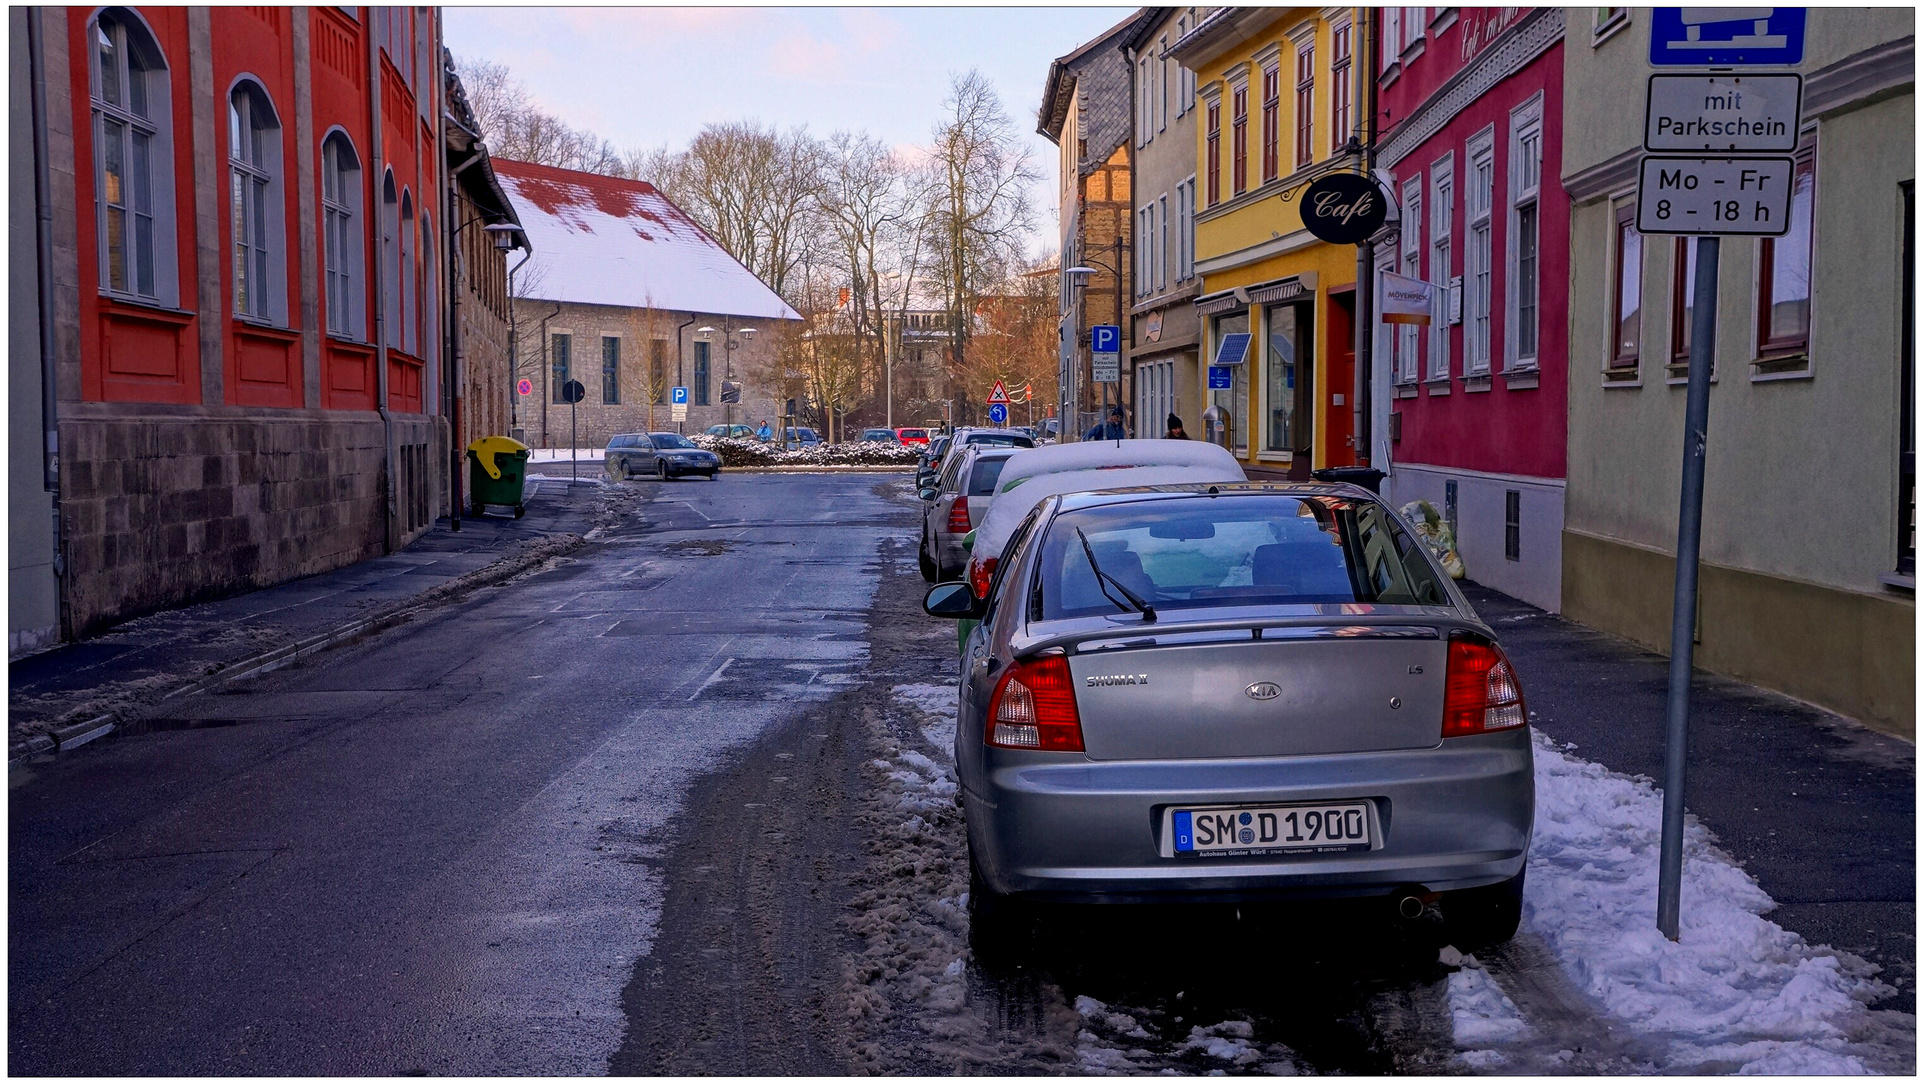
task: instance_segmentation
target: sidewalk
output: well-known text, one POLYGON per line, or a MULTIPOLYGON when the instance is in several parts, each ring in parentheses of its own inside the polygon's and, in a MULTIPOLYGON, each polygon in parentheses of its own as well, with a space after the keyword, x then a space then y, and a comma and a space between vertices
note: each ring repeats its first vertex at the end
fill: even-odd
MULTIPOLYGON (((1913 1013, 1916 1007, 1915 746, 1809 705, 1727 678, 1697 671, 1693 679, 1688 809, 1779 905, 1765 917, 1811 942, 1854 953, 1882 966, 1881 979, 1900 992, 1878 1006, 1913 1013)), ((1578 756, 1624 774, 1661 778, 1664 770, 1668 659, 1465 581, 1462 589, 1501 638, 1521 678, 1533 725, 1578 756)))
POLYGON ((570 488, 564 475, 558 480, 530 477, 525 518, 495 514, 462 520, 460 532, 452 531, 446 518, 400 552, 229 598, 144 616, 91 639, 62 646, 9 663, 10 756, 50 749, 49 731, 80 742, 87 734, 72 727, 106 715, 124 728, 163 697, 220 674, 269 669, 306 653, 380 628, 380 620, 500 579, 581 545, 584 537, 613 520, 615 503, 641 498, 639 486, 611 490, 597 481, 570 488))

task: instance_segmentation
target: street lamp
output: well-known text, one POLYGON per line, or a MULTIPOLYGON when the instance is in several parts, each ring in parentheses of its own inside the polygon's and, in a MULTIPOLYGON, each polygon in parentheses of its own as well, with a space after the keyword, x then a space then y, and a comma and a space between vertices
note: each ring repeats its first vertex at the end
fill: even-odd
MULTIPOLYGON (((1110 265, 1096 259, 1086 258, 1086 262, 1093 265, 1078 265, 1064 269, 1062 273, 1071 279, 1076 289, 1085 289, 1092 275, 1104 270, 1114 276, 1114 311, 1118 329, 1123 317, 1122 275, 1119 269, 1127 244, 1125 237, 1117 234, 1114 244, 1114 264, 1110 265)), ((1107 384, 1103 383, 1101 423, 1106 423, 1109 408, 1107 384)), ((1119 405, 1119 386, 1117 382, 1115 404, 1119 405)), ((1085 308, 1085 293, 1078 307, 1085 308)), ((1085 309, 1081 314, 1085 319, 1085 309)))
MULTIPOLYGON (((518 347, 517 324, 514 300, 514 276, 531 257, 532 251, 530 246, 525 251, 521 260, 510 269, 508 276, 510 335, 509 343, 510 351, 510 431, 519 439, 518 408, 518 347)), ((517 236, 525 232, 520 225, 510 223, 497 223, 484 226, 484 231, 493 234, 495 247, 504 254, 515 245, 517 236)))
POLYGON ((732 353, 743 344, 751 342, 758 329, 751 327, 735 328, 730 317, 724 317, 723 328, 719 329, 711 325, 696 328, 697 337, 708 342, 715 333, 723 334, 724 356, 724 372, 721 398, 724 408, 724 423, 732 427, 732 405, 739 398, 739 388, 732 383, 732 353), (734 339, 736 334, 740 335, 742 342, 734 339))

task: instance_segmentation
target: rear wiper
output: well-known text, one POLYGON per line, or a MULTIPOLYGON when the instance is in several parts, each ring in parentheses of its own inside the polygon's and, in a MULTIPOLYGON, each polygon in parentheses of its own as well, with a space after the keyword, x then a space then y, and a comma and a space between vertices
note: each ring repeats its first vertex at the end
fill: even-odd
POLYGON ((1092 570, 1105 597, 1122 610, 1132 609, 1142 613, 1143 623, 1154 623, 1157 617, 1153 607, 1116 579, 1101 569, 1089 541, 1080 527, 1075 528, 1092 570), (1118 599, 1106 588, 1110 583, 1127 600, 1127 604, 1118 599))

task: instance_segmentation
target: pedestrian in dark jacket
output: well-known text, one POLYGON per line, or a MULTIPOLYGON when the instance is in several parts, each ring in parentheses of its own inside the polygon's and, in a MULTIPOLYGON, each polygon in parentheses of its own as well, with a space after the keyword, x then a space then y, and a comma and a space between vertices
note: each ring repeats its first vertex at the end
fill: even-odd
POLYGON ((1092 426, 1083 436, 1083 441, 1119 440, 1125 437, 1122 411, 1118 406, 1111 409, 1106 423, 1092 426))
POLYGON ((1186 433, 1182 422, 1179 416, 1171 413, 1167 418, 1167 429, 1165 438, 1186 440, 1190 438, 1186 433))

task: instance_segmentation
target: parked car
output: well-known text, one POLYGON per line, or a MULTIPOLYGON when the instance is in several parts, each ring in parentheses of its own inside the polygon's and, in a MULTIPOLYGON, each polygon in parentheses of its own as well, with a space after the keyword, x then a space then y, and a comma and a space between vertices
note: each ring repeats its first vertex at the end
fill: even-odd
POLYGON ((923 456, 922 463, 917 469, 916 481, 917 487, 926 487, 940 470, 942 463, 950 452, 958 447, 972 444, 997 445, 1031 449, 1034 445, 1033 440, 1024 435, 1004 429, 963 427, 957 429, 952 435, 937 439, 923 456))
POLYGON ((1022 939, 1033 902, 1318 897, 1351 899, 1412 920, 1434 913, 1461 949, 1506 940, 1517 928, 1533 819, 1532 753, 1520 683, 1497 638, 1405 524, 1375 496, 1351 484, 1243 484, 1142 488, 1047 496, 1023 515, 984 598, 960 581, 934 585, 924 603, 930 615, 981 620, 965 645, 954 748, 967 831, 976 953, 992 957, 1022 939))
POLYGON ((912 445, 927 446, 930 440, 930 430, 924 427, 901 427, 894 430, 900 442, 906 445, 912 445))
POLYGON ((753 439, 757 438, 755 429, 749 425, 741 424, 721 424, 710 426, 704 433, 710 436, 739 439, 753 439))
POLYGON ((902 441, 894 429, 886 428, 869 428, 862 431, 860 442, 876 442, 900 444, 902 441))
POLYGON ((784 447, 788 449, 796 449, 810 447, 818 445, 822 442, 817 432, 812 427, 793 427, 785 429, 785 436, 783 442, 784 447))
POLYGON ((713 480, 721 469, 720 456, 698 447, 684 436, 670 432, 617 434, 609 440, 606 458, 606 469, 610 477, 617 480, 652 474, 662 480, 680 476, 702 474, 713 480))
POLYGON ((1060 432, 1060 418, 1047 418, 1039 426, 1039 440, 1058 441, 1060 432))
POLYGON ((920 489, 919 495, 930 504, 925 511, 918 557, 922 574, 930 582, 960 579, 965 572, 968 558, 963 538, 984 518, 992 502, 995 487, 1006 463, 1021 450, 981 444, 968 444, 952 455, 931 486, 920 489))
POLYGON ((1029 511, 1048 495, 1124 486, 1194 483, 1241 483, 1247 480, 1244 470, 1228 451, 1215 444, 1164 440, 1134 440, 1117 447, 1112 443, 1081 443, 1041 447, 1002 470, 992 511, 977 521, 967 577, 983 596, 1003 549, 1029 511))

